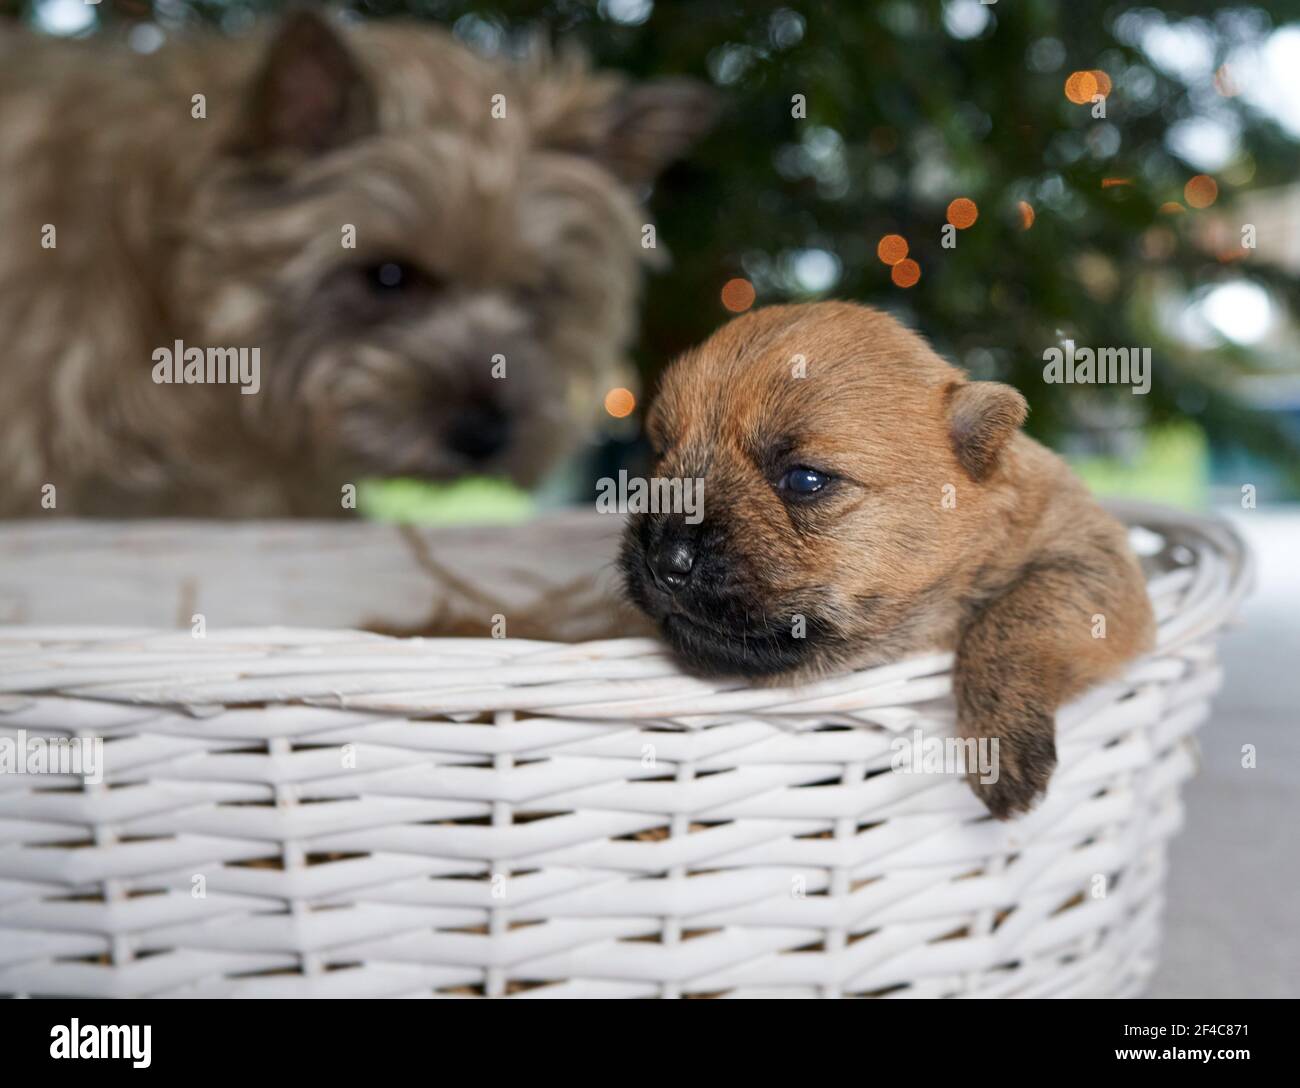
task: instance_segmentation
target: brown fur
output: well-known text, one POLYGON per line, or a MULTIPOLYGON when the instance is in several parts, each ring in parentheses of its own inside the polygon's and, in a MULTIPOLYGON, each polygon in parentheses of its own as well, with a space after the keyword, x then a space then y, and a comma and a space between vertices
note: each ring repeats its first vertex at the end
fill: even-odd
POLYGON ((876 665, 925 648, 956 649, 955 685, 961 735, 1000 739, 998 782, 973 786, 996 817, 1026 810, 1045 787, 1055 763, 1054 712, 1061 703, 1115 671, 1152 644, 1154 624, 1143 578, 1122 526, 1100 508, 1062 460, 1018 430, 1027 410, 1019 392, 994 382, 969 382, 916 335, 882 313, 844 302, 766 308, 734 320, 670 367, 647 422, 660 455, 654 475, 704 479, 703 521, 692 530, 678 514, 635 517, 625 540, 623 560, 630 596, 653 616, 689 668, 795 681, 836 669, 876 665), (694 555, 686 586, 665 593, 646 566, 684 539, 694 555), (781 495, 776 482, 794 465, 830 474, 832 482, 810 500, 781 495), (1106 638, 1091 635, 1097 614, 1105 616, 1106 638), (806 638, 792 637, 793 618, 806 621, 806 638), (795 377, 802 355, 807 376, 795 377))
POLYGON ((706 90, 682 79, 629 87, 570 58, 505 64, 478 58, 439 30, 388 22, 336 30, 319 18, 299 12, 271 38, 175 40, 150 57, 100 42, 56 42, 0 33, 0 315, 5 350, 0 354, 0 515, 40 515, 43 485, 55 484, 58 514, 338 515, 342 486, 366 475, 456 476, 471 470, 506 474, 525 484, 588 436, 632 328, 644 248, 638 191, 709 123, 706 90), (159 385, 152 380, 152 352, 177 340, 198 348, 259 347, 262 392, 243 396, 236 385, 159 385), (450 438, 459 422, 477 427, 483 411, 508 422, 508 439, 491 452, 465 453, 450 438), (401 292, 379 291, 368 271, 396 259, 418 272, 401 292), (206 119, 190 116, 194 94, 206 95, 206 119), (57 248, 41 248, 44 225, 57 228, 57 248), (343 225, 356 226, 356 249, 342 246, 343 225), (496 354, 506 357, 505 381, 490 373, 496 354), (506 117, 490 114, 497 94, 505 95, 506 117))

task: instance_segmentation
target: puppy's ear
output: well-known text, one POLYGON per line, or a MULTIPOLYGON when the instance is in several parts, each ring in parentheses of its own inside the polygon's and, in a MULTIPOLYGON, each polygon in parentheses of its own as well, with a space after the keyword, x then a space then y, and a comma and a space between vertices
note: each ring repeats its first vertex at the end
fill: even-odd
POLYGON ((315 155, 342 145, 373 130, 376 116, 373 92, 365 76, 338 32, 323 17, 306 10, 296 10, 285 18, 264 55, 248 89, 242 120, 233 142, 236 152, 250 156, 284 151, 315 155))
POLYGON ((627 184, 638 185, 650 182, 668 165, 713 127, 719 112, 718 97, 707 85, 687 77, 671 77, 620 87, 606 75, 592 75, 570 58, 568 63, 543 72, 530 89, 530 105, 536 126, 535 137, 537 145, 594 158, 627 184))
POLYGON ((1025 420, 1029 408, 1021 393, 1011 387, 997 382, 977 381, 950 384, 945 390, 950 442, 957 459, 972 480, 978 482, 986 478, 996 465, 1003 447, 1025 420))

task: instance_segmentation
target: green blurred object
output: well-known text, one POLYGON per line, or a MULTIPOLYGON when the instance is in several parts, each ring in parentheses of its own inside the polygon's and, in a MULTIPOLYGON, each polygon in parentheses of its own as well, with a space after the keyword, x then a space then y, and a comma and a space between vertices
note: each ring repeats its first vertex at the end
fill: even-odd
POLYGON ((1162 502, 1190 509, 1201 509, 1206 506, 1209 492, 1209 448, 1203 431, 1193 423, 1177 423, 1149 430, 1139 457, 1128 461, 1110 457, 1090 457, 1066 458, 1095 494, 1102 497, 1145 499, 1156 497, 1162 502))
POLYGON ((358 492, 358 510, 363 516, 374 520, 433 525, 473 523, 514 523, 526 520, 535 512, 536 503, 530 495, 507 481, 483 477, 470 477, 451 483, 432 483, 408 478, 363 481, 358 492))

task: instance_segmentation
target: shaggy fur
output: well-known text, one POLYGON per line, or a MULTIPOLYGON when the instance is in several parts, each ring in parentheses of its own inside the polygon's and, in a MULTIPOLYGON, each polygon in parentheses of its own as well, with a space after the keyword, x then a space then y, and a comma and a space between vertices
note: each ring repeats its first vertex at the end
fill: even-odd
POLYGON ((653 618, 687 667, 705 672, 796 681, 836 669, 876 665, 925 649, 955 649, 959 729, 964 736, 999 738, 1000 776, 996 783, 971 785, 998 818, 1025 810, 1044 789, 1055 763, 1054 712, 1061 703, 1117 669, 1152 644, 1154 623, 1143 577, 1122 526, 1100 508, 1062 460, 1018 430, 1027 409, 1018 391, 994 382, 971 382, 891 317, 844 302, 762 309, 732 321, 669 368, 647 423, 658 456, 655 476, 704 479, 703 519, 697 527, 664 512, 631 519, 621 558, 629 594, 653 618), (782 489, 779 481, 794 467, 813 468, 831 477, 822 491, 802 497, 782 489), (668 559, 680 585, 666 585, 649 568, 668 559), (1105 638, 1093 637, 1097 615, 1105 617, 1105 638))
POLYGON ((495 65, 428 27, 386 23, 336 30, 316 16, 291 15, 271 39, 177 41, 146 57, 110 45, 0 36, 0 321, 5 337, 0 359, 0 515, 42 515, 42 486, 55 484, 58 514, 338 515, 342 486, 368 473, 452 477, 471 470, 506 474, 526 485, 589 434, 614 365, 630 337, 644 249, 638 192, 710 122, 707 91, 685 79, 627 87, 615 77, 590 73, 576 58, 495 65), (180 339, 189 347, 260 347, 262 391, 243 396, 236 385, 155 385, 151 353, 180 339), (401 284, 386 286, 379 269, 400 265, 401 284), (196 93, 206 97, 206 119, 191 116, 196 93), (46 224, 57 229, 55 249, 40 245, 46 224), (494 95, 505 95, 505 118, 492 117, 494 95), (356 227, 356 249, 341 244, 348 223, 356 227), (493 377, 493 356, 504 356, 506 378, 493 377))

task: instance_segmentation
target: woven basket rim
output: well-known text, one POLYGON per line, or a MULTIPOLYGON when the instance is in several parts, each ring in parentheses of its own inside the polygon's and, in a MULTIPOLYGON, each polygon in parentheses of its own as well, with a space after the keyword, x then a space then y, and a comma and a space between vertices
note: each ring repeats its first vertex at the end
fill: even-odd
MULTIPOLYGON (((1212 607, 1216 625, 1250 593, 1255 581, 1255 556, 1242 537, 1226 518, 1216 514, 1197 514, 1160 504, 1137 500, 1109 499, 1102 504, 1128 527, 1177 536, 1176 544, 1209 549, 1226 561, 1229 578, 1205 589, 1197 598, 1212 607)), ((276 624, 253 627, 226 627, 211 635, 212 641, 243 638, 254 633, 275 634, 289 641, 345 642, 360 638, 392 642, 447 646, 507 643, 516 650, 533 646, 540 652, 550 650, 567 651, 593 647, 637 649, 662 645, 655 639, 636 637, 567 642, 518 638, 399 636, 381 634, 352 627, 312 627, 294 624, 276 624)), ((0 641, 44 641, 118 639, 164 635, 172 630, 153 626, 105 624, 88 625, 0 624, 0 641)), ((558 522, 573 515, 567 509, 554 515, 558 522)), ((1193 633, 1179 636, 1181 641, 1203 632, 1199 626, 1193 633)), ((518 525, 501 526, 504 533, 519 529, 518 525)), ((1160 642, 1158 649, 1168 649, 1168 643, 1160 642)), ((857 672, 891 668, 887 665, 857 672)))
MULTIPOLYGON (((1178 536, 1177 544, 1207 547, 1226 560, 1231 578, 1216 587, 1215 601, 1231 612, 1250 591, 1255 579, 1255 556, 1240 534, 1227 519, 1217 514, 1197 514, 1161 504, 1137 500, 1109 499, 1102 504, 1128 527, 1178 536)), ((655 641, 643 638, 604 639, 585 642, 563 642, 534 639, 449 638, 388 636, 349 627, 309 627, 292 624, 279 624, 248 628, 225 628, 229 631, 272 631, 317 636, 330 642, 354 635, 394 641, 447 644, 456 643, 510 642, 514 646, 561 647, 621 644, 642 644, 655 641)), ((156 634, 164 628, 124 624, 90 625, 0 624, 0 639, 58 637, 93 637, 97 634, 116 636, 156 634)), ((566 510, 549 516, 561 523, 574 514, 566 510)), ((502 525, 502 532, 518 531, 519 525, 502 525)), ((340 527, 331 521, 326 523, 331 528, 340 527)))
MULTIPOLYGON (((430 638, 393 636, 349 628, 278 626, 212 628, 200 639, 179 628, 0 625, 0 703, 39 692, 61 692, 128 703, 185 705, 198 715, 245 701, 302 702, 374 712, 413 713, 513 710, 614 719, 631 714, 670 718, 697 713, 710 719, 729 713, 804 714, 935 698, 949 684, 951 652, 920 653, 882 665, 840 672, 800 684, 754 686, 736 677, 699 678, 680 672, 663 642, 642 637, 567 643, 513 638, 430 638), (330 683, 333 662, 352 676, 351 686, 330 683), (97 672, 82 661, 105 653, 114 661, 97 672), (68 671, 83 668, 81 683, 68 671)), ((1154 600, 1176 596, 1179 605, 1159 623, 1156 647, 1129 670, 1207 636, 1228 622, 1253 583, 1254 561, 1242 538, 1225 520, 1147 503, 1110 503, 1110 508, 1127 524, 1161 534, 1168 566, 1147 580, 1154 600)))

